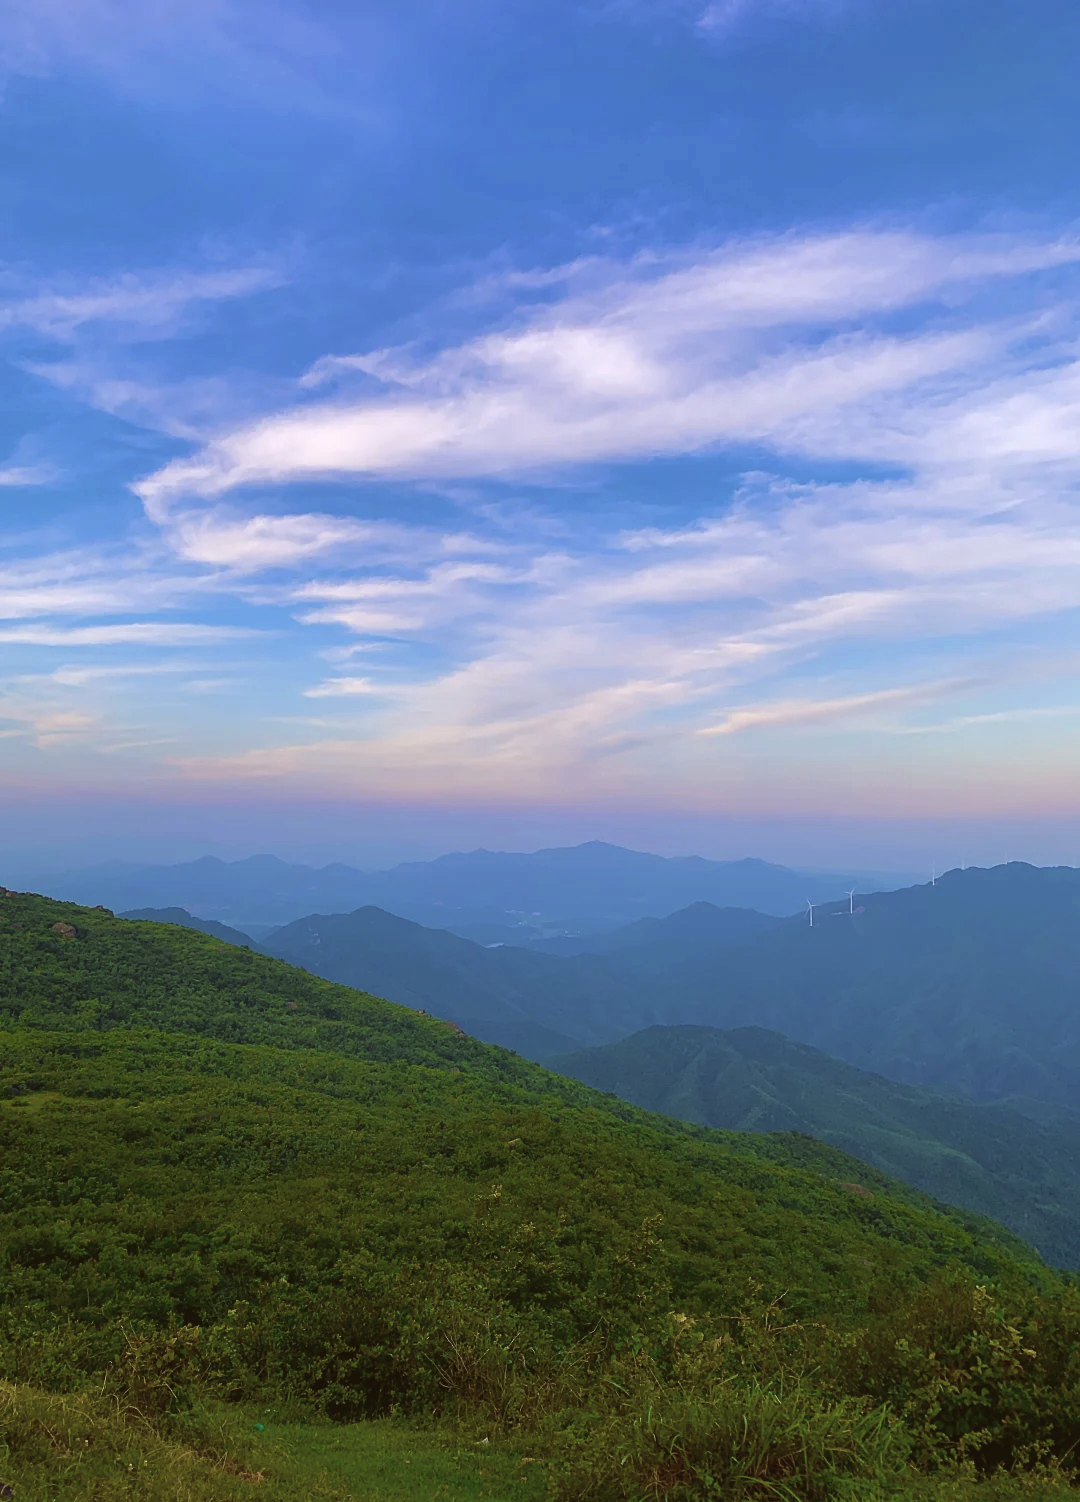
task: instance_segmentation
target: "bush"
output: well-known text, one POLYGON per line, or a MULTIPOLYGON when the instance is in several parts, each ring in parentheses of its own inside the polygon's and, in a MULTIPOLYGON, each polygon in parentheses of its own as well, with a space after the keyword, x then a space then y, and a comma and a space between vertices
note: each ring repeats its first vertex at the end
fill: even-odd
POLYGON ((634 1502, 640 1499, 669 1499, 673 1502, 713 1499, 717 1502, 815 1502, 844 1497, 870 1502, 872 1496, 887 1496, 906 1468, 908 1447, 902 1430, 883 1409, 872 1409, 850 1399, 828 1406, 819 1394, 797 1382, 765 1384, 728 1379, 714 1382, 707 1391, 692 1395, 650 1384, 606 1416, 586 1415, 564 1432, 553 1472, 553 1492, 560 1502, 634 1502))

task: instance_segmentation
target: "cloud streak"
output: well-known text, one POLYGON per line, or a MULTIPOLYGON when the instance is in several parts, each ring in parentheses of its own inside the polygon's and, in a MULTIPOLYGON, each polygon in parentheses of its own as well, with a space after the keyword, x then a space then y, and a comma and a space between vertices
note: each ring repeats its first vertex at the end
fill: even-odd
POLYGON ((148 273, 126 273, 113 279, 64 288, 59 286, 0 303, 0 330, 26 329, 59 341, 70 341, 78 331, 89 325, 110 324, 128 332, 129 336, 156 337, 175 330, 180 319, 194 306, 239 298, 282 285, 283 272, 267 265, 206 271, 179 270, 148 273))
POLYGON ((725 736, 762 728, 775 728, 847 720, 868 711, 927 702, 971 685, 963 682, 950 681, 942 683, 899 687, 839 698, 811 700, 785 700, 731 710, 720 724, 703 727, 697 733, 703 736, 725 736))
POLYGON ((300 405, 221 435, 192 458, 173 461, 137 487, 153 514, 163 515, 173 497, 218 495, 236 487, 335 476, 446 478, 506 476, 561 466, 700 452, 721 443, 760 443, 788 452, 826 453, 835 448, 838 416, 878 409, 883 400, 933 382, 953 382, 1004 355, 1018 330, 983 320, 966 325, 942 311, 909 334, 890 330, 889 315, 937 301, 971 299, 985 283, 1080 262, 1080 241, 1036 243, 995 239, 944 240, 895 232, 855 232, 725 248, 695 257, 663 257, 621 266, 569 268, 566 295, 520 315, 517 325, 422 359, 405 349, 323 360, 308 374, 308 385, 359 372, 367 382, 364 395, 300 405), (574 286, 583 275, 595 285, 574 286))
POLYGON ((141 647, 186 646, 250 639, 260 634, 254 628, 194 623, 171 623, 150 621, 109 625, 75 626, 31 625, 0 629, 0 643, 50 647, 69 647, 132 646, 141 647))

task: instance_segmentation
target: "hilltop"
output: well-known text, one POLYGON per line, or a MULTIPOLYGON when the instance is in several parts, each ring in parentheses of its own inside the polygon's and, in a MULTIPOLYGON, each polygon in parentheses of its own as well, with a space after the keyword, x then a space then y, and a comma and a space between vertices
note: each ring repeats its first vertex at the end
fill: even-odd
MULTIPOLYGON (((537 1059, 577 1046, 610 1041, 657 1019, 654 994, 632 965, 621 965, 618 956, 582 954, 564 958, 506 945, 488 948, 443 930, 430 929, 370 906, 349 914, 316 914, 280 928, 262 944, 262 950, 330 979, 379 994, 404 1004, 441 1013, 472 1034, 537 1059)), ((738 936, 745 937, 747 925, 738 925, 738 936)))

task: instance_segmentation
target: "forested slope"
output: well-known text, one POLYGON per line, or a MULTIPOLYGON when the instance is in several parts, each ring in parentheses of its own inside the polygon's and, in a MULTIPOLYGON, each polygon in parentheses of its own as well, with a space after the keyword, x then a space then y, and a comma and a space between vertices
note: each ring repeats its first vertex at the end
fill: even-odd
POLYGON ((0 994, 7 1027, 0 1048, 0 1375, 56 1389, 84 1387, 166 1427, 210 1400, 290 1402, 337 1417, 394 1410, 533 1435, 558 1498, 762 1497, 762 1477, 796 1497, 902 1495, 912 1465, 929 1474, 962 1447, 983 1468, 1063 1455, 1079 1441, 1080 1308, 1071 1287, 1005 1233, 973 1216, 945 1211, 831 1148, 796 1136, 744 1137, 683 1127, 614 1102, 425 1018, 180 927, 134 923, 28 896, 0 896, 0 994), (679 1488, 657 1482, 677 1460, 679 1488))
POLYGON ((1041 1121, 1014 1105, 946 1096, 855 1068, 808 1046, 761 1028, 717 1029, 687 1026, 648 1029, 612 1044, 553 1059, 549 1067, 644 1108, 705 1125, 739 1131, 810 1133, 943 1200, 994 1217, 1034 1244, 1053 1265, 1080 1268, 1080 1118, 1066 1108, 1048 1112, 1041 1121))

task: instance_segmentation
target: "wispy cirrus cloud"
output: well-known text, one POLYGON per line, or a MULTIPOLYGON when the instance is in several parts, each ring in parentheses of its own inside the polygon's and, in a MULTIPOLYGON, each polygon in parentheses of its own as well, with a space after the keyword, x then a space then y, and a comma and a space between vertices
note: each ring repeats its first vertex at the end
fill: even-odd
POLYGON ((185 622, 144 621, 110 625, 70 626, 38 624, 0 629, 0 643, 53 647, 92 646, 188 646, 249 639, 259 634, 255 628, 185 622))
POLYGON ((91 325, 108 325, 133 337, 158 337, 177 330, 180 320, 198 305, 245 297, 283 284, 283 269, 266 265, 202 270, 184 268, 125 273, 87 283, 70 278, 20 297, 16 284, 15 295, 0 301, 0 331, 26 329, 56 340, 68 342, 82 329, 91 325))
POLYGON ((751 28, 757 23, 779 21, 789 25, 798 21, 819 22, 833 20, 860 4, 862 0, 601 0, 601 7, 606 14, 619 19, 656 21, 661 19, 695 29, 705 40, 722 42, 751 28))
POLYGON ((370 678, 354 676, 332 677, 304 691, 306 698, 334 698, 364 696, 380 693, 379 686, 370 678))
POLYGON ((332 554, 337 560, 370 561, 374 558, 417 557, 417 530, 394 522, 362 522, 346 517, 314 513, 236 515, 218 511, 181 511, 169 517, 168 538, 177 555, 186 560, 251 574, 283 566, 294 567, 332 554))
POLYGON ((315 369, 319 381, 359 371, 367 378, 364 393, 300 405, 221 434, 193 458, 173 461, 137 487, 152 513, 161 516, 175 497, 217 495, 240 486, 339 476, 434 478, 506 476, 545 468, 701 452, 719 444, 756 443, 791 452, 827 452, 836 447, 837 418, 918 388, 964 385, 991 361, 1003 360, 1018 332, 1030 340, 1032 330, 939 308, 908 332, 892 329, 889 315, 924 304, 970 300, 984 283, 1080 262, 1080 241, 1033 242, 994 238, 945 239, 895 232, 855 232, 727 247, 695 256, 643 258, 627 266, 588 267, 591 286, 576 287, 574 267, 565 295, 521 313, 516 325, 427 357, 402 349, 321 361, 315 369))
POLYGON ((970 681, 947 680, 942 682, 897 687, 837 698, 779 700, 730 710, 719 724, 701 727, 697 734, 705 736, 726 736, 752 730, 822 723, 849 719, 867 712, 930 702, 972 686, 970 681))
POLYGON ((441 349, 404 348, 322 358, 293 384, 289 405, 194 441, 195 454, 163 466, 138 487, 163 555, 182 587, 276 612, 283 625, 320 634, 308 668, 293 675, 291 695, 323 701, 310 735, 287 745, 249 726, 250 749, 176 758, 185 775, 216 778, 280 777, 403 793, 431 786, 477 790, 642 787, 662 769, 701 787, 737 754, 742 731, 779 735, 788 727, 903 728, 930 698, 979 714, 998 677, 976 647, 952 647, 933 676, 907 670, 895 654, 950 637, 960 641, 1070 611, 1080 586, 1080 539, 1070 487, 1080 482, 1080 453, 1069 418, 1080 402, 1071 294, 1080 248, 1068 235, 1038 240, 860 229, 844 234, 792 236, 615 262, 581 261, 510 288, 521 304, 512 320, 441 349), (599 524, 565 479, 589 466, 747 448, 759 469, 684 520, 599 524), (446 497, 441 521, 410 519, 403 489, 352 514, 357 483, 391 478, 446 497), (778 474, 792 455, 811 467, 837 462, 875 477, 787 481, 778 474), (348 482, 338 494, 323 484, 317 507, 285 506, 286 486, 317 479, 348 482), (362 675, 324 669, 378 643, 362 675), (511 478, 531 473, 529 505, 517 501, 511 478))
POLYGON ((60 474, 56 466, 45 463, 40 464, 10 464, 0 467, 0 488, 17 488, 39 486, 52 483, 60 474))
POLYGON ((693 21, 699 32, 711 39, 722 40, 744 27, 761 20, 790 22, 804 20, 820 21, 833 19, 852 8, 853 0, 710 0, 707 4, 694 6, 693 21))
POLYGON ((190 107, 194 98, 211 103, 219 114, 242 107, 326 117, 371 125, 389 106, 380 64, 386 61, 385 26, 362 10, 333 17, 288 4, 286 0, 267 0, 256 12, 239 0, 153 0, 134 9, 122 0, 4 0, 0 73, 38 77, 72 73, 102 79, 118 94, 163 108, 190 107))

